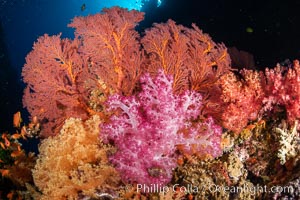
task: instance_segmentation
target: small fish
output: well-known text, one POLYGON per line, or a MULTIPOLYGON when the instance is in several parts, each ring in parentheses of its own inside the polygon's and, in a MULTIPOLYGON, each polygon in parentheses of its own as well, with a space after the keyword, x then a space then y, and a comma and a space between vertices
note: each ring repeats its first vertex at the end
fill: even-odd
POLYGON ((39 123, 38 122, 37 116, 34 116, 32 119, 32 123, 35 124, 39 123))
POLYGON ((0 169, 0 172, 2 176, 3 177, 9 174, 9 170, 7 169, 0 169))
POLYGON ((28 135, 27 130, 25 126, 24 125, 21 129, 21 133, 20 133, 22 137, 22 138, 26 140, 26 136, 28 135))
POLYGON ((182 166, 184 163, 184 159, 181 155, 177 160, 177 164, 180 166, 182 166))
POLYGON ((2 149, 6 149, 5 145, 3 144, 5 143, 0 142, 0 147, 1 145, 2 149))
POLYGON ((14 127, 19 128, 21 125, 22 120, 20 111, 16 113, 15 113, 13 117, 13 123, 14 127))
POLYGON ((84 4, 86 3, 82 4, 81 9, 81 11, 84 11, 86 8, 86 4, 84 4))
POLYGON ((164 169, 157 167, 153 167, 148 169, 148 174, 153 177, 158 177, 164 174, 165 173, 164 169))
POLYGON ((7 137, 7 134, 2 134, 2 138, 4 141, 5 146, 8 147, 10 146, 10 142, 7 137))
POLYGON ((9 199, 7 200, 13 200, 14 198, 13 199, 14 195, 14 192, 10 191, 12 192, 8 193, 6 197, 9 199))
POLYGON ((5 146, 8 147, 10 146, 10 142, 7 138, 3 139, 5 140, 5 146))
POLYGON ((17 157, 21 155, 22 155, 22 153, 24 152, 20 151, 16 150, 18 151, 14 151, 11 153, 11 157, 17 157))
POLYGON ((19 139, 22 135, 18 133, 16 133, 12 135, 11 138, 14 139, 19 139))

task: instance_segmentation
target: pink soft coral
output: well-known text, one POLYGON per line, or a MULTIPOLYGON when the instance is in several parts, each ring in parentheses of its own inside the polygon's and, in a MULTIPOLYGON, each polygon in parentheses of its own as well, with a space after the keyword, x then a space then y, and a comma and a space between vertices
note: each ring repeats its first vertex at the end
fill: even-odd
POLYGON ((221 154, 220 142, 221 132, 221 128, 213 123, 212 117, 208 119, 203 123, 192 123, 191 120, 198 117, 202 99, 199 93, 187 91, 181 95, 173 95, 172 90, 173 79, 167 76, 160 70, 157 77, 154 81, 149 75, 142 76, 141 81, 143 84, 143 90, 138 97, 125 97, 118 95, 111 96, 108 102, 109 110, 119 109, 119 114, 112 116, 110 122, 102 125, 102 136, 106 142, 110 141, 114 143, 118 150, 111 158, 117 169, 122 173, 123 179, 129 182, 136 182, 140 184, 155 184, 153 183, 166 184, 171 180, 172 175, 172 171, 176 166, 176 160, 178 156, 175 151, 179 144, 186 153, 208 154, 214 157, 221 154))

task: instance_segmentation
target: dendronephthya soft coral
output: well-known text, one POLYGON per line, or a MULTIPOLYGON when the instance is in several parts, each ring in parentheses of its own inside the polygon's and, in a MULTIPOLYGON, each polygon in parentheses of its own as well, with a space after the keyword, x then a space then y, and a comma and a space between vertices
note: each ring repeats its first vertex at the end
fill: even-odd
POLYGON ((208 118, 202 122, 196 122, 200 111, 201 103, 202 99, 200 94, 195 92, 187 91, 181 95, 177 95, 173 94, 172 89, 173 79, 160 71, 154 80, 148 75, 141 77, 142 87, 142 92, 136 97, 124 97, 116 94, 110 97, 107 104, 110 110, 114 110, 117 114, 112 116, 109 122, 101 126, 101 136, 108 142, 112 142, 119 150, 109 158, 123 176, 123 180, 140 184, 166 184, 172 179, 172 170, 177 166, 176 161, 178 157, 177 146, 181 146, 181 151, 190 154, 197 154, 204 157, 206 156, 215 157, 221 154, 220 139, 221 141, 221 127, 214 124, 212 118, 208 118))

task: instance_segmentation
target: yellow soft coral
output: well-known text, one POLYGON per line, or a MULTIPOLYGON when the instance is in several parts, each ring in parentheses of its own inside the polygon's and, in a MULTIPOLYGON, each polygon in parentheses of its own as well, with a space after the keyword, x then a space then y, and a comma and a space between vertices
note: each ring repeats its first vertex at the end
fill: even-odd
POLYGON ((112 148, 102 144, 98 137, 99 131, 100 118, 98 116, 94 116, 85 122, 79 119, 71 118, 66 121, 60 132, 57 136, 48 138, 43 141, 39 148, 40 154, 33 172, 34 181, 36 185, 41 191, 43 195, 41 199, 78 199, 79 196, 96 196, 98 193, 111 191, 119 182, 119 176, 113 167, 108 164, 107 153, 112 148))

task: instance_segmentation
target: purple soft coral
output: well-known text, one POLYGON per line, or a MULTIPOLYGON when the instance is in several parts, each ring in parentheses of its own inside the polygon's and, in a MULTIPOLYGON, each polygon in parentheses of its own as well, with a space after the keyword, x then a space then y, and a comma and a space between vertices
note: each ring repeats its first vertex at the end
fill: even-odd
POLYGON ((206 122, 194 124, 190 121, 198 117, 200 110, 202 97, 199 93, 188 91, 181 95, 173 95, 172 90, 173 80, 160 71, 155 81, 147 74, 140 79, 143 84, 143 90, 138 97, 123 97, 119 95, 114 95, 109 98, 108 105, 110 110, 120 109, 119 114, 112 116, 110 122, 102 125, 102 136, 106 142, 113 141, 118 150, 115 154, 110 157, 111 161, 121 173, 123 179, 129 182, 135 182, 139 184, 166 184, 172 179, 172 171, 176 166, 176 161, 178 157, 176 150, 177 146, 181 145, 186 153, 198 151, 202 154, 208 154, 215 157, 221 154, 220 142, 221 134, 221 128, 213 123, 213 121, 210 117, 206 122), (180 133, 184 129, 184 134, 180 133))

